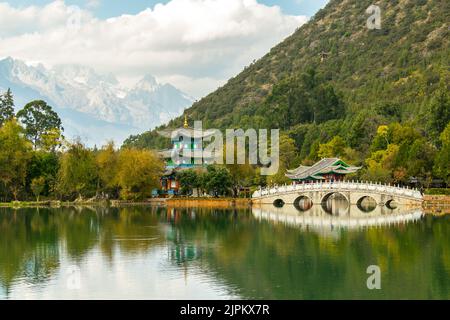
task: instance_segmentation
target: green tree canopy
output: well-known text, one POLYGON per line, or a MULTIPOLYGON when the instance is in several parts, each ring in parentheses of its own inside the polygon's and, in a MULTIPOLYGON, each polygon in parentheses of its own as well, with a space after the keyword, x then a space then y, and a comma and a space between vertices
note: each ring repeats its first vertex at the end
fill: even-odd
POLYGON ((212 193, 216 196, 224 195, 228 194, 232 186, 232 177, 229 171, 226 167, 220 166, 215 166, 211 165, 207 167, 207 171, 204 177, 205 188, 211 193, 212 193))
POLYGON ((59 167, 59 155, 56 153, 43 150, 36 150, 32 152, 32 156, 28 165, 27 171, 27 185, 29 185, 31 190, 31 184, 33 180, 38 178, 43 177, 45 182, 45 186, 41 194, 47 196, 51 194, 55 191, 56 184, 59 167))
POLYGON ((81 198, 94 195, 96 190, 98 173, 94 154, 81 143, 78 141, 69 145, 68 150, 62 154, 60 161, 60 166, 58 174, 58 189, 61 194, 71 197, 77 196, 81 198))
POLYGON ((436 138, 443 132, 447 125, 450 121, 450 100, 448 90, 445 86, 441 86, 441 88, 434 93, 428 110, 430 117, 429 129, 432 136, 436 138))
POLYGON ((27 137, 33 144, 35 149, 48 146, 48 140, 53 141, 58 140, 61 132, 64 131, 61 120, 58 115, 45 101, 40 100, 36 100, 29 103, 21 110, 17 114, 17 118, 24 124, 27 137), (59 137, 52 139, 55 135, 59 137))
POLYGON ((184 170, 177 173, 177 176, 181 185, 181 192, 186 195, 190 195, 193 191, 193 189, 197 189, 200 188, 202 182, 201 180, 201 176, 197 171, 193 169, 188 169, 190 170, 184 170))
POLYGON ((441 145, 442 145, 440 150, 437 155, 435 159, 434 167, 434 171, 437 176, 443 179, 448 184, 450 184, 450 121, 440 136, 441 145))
POLYGON ((31 189, 33 193, 36 197, 36 201, 40 202, 39 201, 39 199, 42 192, 43 192, 46 185, 45 179, 44 177, 40 177, 38 178, 34 178, 31 183, 31 189))

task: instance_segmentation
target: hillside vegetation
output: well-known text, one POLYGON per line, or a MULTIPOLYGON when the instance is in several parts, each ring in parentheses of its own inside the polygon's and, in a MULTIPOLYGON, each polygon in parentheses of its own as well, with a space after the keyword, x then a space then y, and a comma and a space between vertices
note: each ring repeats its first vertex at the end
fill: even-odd
MULTIPOLYGON (((443 0, 395 0, 383 1, 363 0, 332 0, 306 24, 260 59, 245 69, 225 85, 196 103, 185 112, 191 120, 202 120, 205 128, 279 128, 283 131, 282 153, 296 156, 286 157, 276 181, 285 179, 282 170, 303 163, 310 163, 324 156, 338 156, 365 167, 359 178, 396 182, 406 182, 410 176, 419 176, 425 183, 435 177, 449 181, 450 127, 450 113, 449 90, 450 78, 449 63, 450 59, 449 38, 450 2, 443 0), (382 29, 369 30, 365 24, 370 15, 365 11, 372 3, 381 7, 382 29)), ((128 139, 123 145, 143 148, 165 148, 169 142, 154 130, 128 139)), ((180 127, 183 123, 183 117, 170 121, 165 127, 180 127)))

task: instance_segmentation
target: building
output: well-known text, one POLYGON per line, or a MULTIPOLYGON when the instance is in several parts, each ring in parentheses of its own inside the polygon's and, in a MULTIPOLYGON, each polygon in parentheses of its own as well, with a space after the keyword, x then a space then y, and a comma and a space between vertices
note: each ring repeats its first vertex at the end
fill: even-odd
POLYGON ((342 160, 338 158, 324 158, 315 164, 311 166, 301 166, 296 169, 292 170, 287 170, 286 176, 292 180, 296 182, 313 182, 322 181, 326 182, 335 181, 339 181, 343 180, 346 175, 354 173, 358 171, 362 167, 357 167, 351 166, 347 164, 342 160))
POLYGON ((177 177, 177 172, 190 169, 198 168, 202 168, 214 162, 213 157, 205 158, 203 152, 203 139, 209 138, 212 133, 206 131, 194 129, 188 125, 187 116, 185 116, 184 127, 175 129, 159 131, 159 134, 171 140, 171 149, 161 150, 159 153, 166 163, 165 173, 161 179, 161 187, 159 191, 154 191, 154 195, 166 196, 177 195, 179 192, 181 187, 177 177))

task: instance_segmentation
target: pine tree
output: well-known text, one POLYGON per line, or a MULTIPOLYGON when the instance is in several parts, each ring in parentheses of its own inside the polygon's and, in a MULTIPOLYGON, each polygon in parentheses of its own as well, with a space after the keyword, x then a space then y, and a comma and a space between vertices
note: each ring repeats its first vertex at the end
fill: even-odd
POLYGON ((5 122, 13 118, 14 116, 14 105, 13 96, 11 91, 8 87, 8 90, 1 96, 0 97, 0 127, 5 122))

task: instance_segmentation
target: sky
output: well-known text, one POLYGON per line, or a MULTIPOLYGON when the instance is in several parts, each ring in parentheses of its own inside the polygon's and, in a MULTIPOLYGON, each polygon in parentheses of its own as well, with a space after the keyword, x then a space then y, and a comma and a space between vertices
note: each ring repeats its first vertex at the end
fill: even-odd
POLYGON ((98 72, 114 74, 126 86, 130 86, 147 74, 152 74, 161 82, 171 83, 195 98, 200 98, 220 86, 254 60, 260 58, 275 45, 291 34, 329 1, 327 0, 128 0, 25 0, 0 1, 0 57, 10 56, 31 63, 41 63, 48 67, 63 64, 74 64, 92 67, 98 72))

